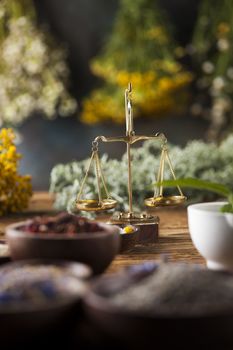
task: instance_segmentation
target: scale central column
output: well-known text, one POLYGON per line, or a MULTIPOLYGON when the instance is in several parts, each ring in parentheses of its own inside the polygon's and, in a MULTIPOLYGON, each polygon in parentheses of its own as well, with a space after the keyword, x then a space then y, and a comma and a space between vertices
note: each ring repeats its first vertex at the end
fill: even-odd
MULTIPOLYGON (((126 212, 114 213, 109 222, 111 224, 118 225, 123 228, 126 225, 134 225, 137 230, 134 236, 135 241, 155 242, 158 236, 158 217, 148 214, 145 212, 134 212, 133 209, 132 181, 132 171, 131 146, 135 141, 135 135, 133 123, 132 93, 132 87, 131 82, 128 87, 125 91, 125 106, 126 128, 126 138, 124 138, 124 142, 126 142, 127 150, 127 160, 128 182, 128 196, 129 210, 126 212)), ((146 137, 142 137, 142 139, 149 139, 146 137)), ((129 235, 127 238, 131 237, 129 235)))
POLYGON ((128 167, 128 187, 129 203, 129 214, 131 214, 133 213, 132 200, 132 181, 131 174, 132 176, 131 167, 131 147, 130 143, 127 143, 127 151, 128 167))
POLYGON ((133 206, 132 201, 133 203, 132 196, 132 181, 131 160, 131 137, 134 133, 133 128, 133 114, 131 96, 132 90, 132 86, 130 82, 127 90, 126 88, 125 95, 125 107, 126 127, 126 136, 128 137, 127 146, 127 151, 128 171, 128 187, 129 207, 129 212, 130 216, 132 215, 133 211, 133 206))

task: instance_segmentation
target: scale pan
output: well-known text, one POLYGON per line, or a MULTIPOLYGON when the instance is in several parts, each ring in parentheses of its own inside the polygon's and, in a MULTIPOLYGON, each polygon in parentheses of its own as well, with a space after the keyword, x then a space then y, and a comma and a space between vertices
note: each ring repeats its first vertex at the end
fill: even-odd
POLYGON ((104 199, 100 202, 96 199, 89 199, 85 200, 80 200, 76 201, 76 208, 82 211, 102 211, 112 209, 116 207, 117 203, 117 201, 113 199, 104 199))
POLYGON ((157 207, 174 206, 182 204, 187 200, 187 197, 179 195, 175 196, 160 196, 148 198, 144 200, 145 205, 149 207, 157 207))

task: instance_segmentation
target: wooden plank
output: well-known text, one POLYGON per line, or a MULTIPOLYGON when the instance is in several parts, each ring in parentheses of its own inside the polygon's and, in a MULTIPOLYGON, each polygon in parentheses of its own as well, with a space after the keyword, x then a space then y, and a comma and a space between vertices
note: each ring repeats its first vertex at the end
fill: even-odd
POLYGON ((160 218, 160 223, 159 238, 157 243, 137 246, 127 254, 118 255, 109 268, 107 272, 115 272, 120 268, 147 261, 156 261, 161 260, 165 255, 168 261, 175 261, 191 263, 204 264, 204 260, 196 250, 191 240, 188 229, 187 212, 185 209, 164 209, 156 213, 160 218))
MULTIPOLYGON (((109 268, 107 272, 114 272, 121 268, 146 261, 160 260, 165 254, 169 261, 176 261, 203 264, 204 260, 199 254, 193 245, 189 235, 187 219, 187 211, 184 209, 161 209, 153 213, 159 216, 160 220, 159 238, 157 243, 142 245, 138 245, 132 250, 126 254, 118 255, 109 268)), ((46 192, 36 192, 31 199, 28 210, 24 211, 23 213, 9 216, 0 219, 0 233, 4 239, 4 233, 5 227, 11 223, 17 222, 36 215, 49 213, 53 212, 52 204, 53 202, 53 196, 52 196, 46 192)))

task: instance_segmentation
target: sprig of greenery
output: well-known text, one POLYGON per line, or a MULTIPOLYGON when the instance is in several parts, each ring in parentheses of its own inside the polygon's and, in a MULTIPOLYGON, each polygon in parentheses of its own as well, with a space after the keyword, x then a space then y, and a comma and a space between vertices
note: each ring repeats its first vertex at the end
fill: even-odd
POLYGON ((221 208, 221 212, 226 213, 233 213, 233 193, 230 193, 228 197, 228 202, 230 202, 226 204, 221 208))
POLYGON ((202 180, 194 178, 182 178, 184 179, 168 180, 161 182, 156 183, 157 186, 174 187, 178 186, 186 188, 193 188, 197 189, 210 191, 227 198, 228 202, 228 203, 221 207, 221 212, 228 213, 233 213, 233 192, 226 186, 222 184, 202 180))

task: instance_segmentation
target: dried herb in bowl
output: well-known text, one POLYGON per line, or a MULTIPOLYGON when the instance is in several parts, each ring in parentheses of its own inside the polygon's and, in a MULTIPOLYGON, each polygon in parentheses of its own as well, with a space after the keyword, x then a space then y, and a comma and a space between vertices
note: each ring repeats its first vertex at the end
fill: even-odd
POLYGON ((23 306, 25 303, 35 305, 46 304, 67 298, 76 299, 86 291, 86 287, 84 283, 67 272, 64 268, 53 265, 28 265, 16 267, 10 264, 0 270, 0 313, 3 306, 23 306))
POLYGON ((28 221, 27 224, 20 228, 20 229, 29 233, 36 233, 45 234, 47 233, 66 234, 93 233, 103 231, 103 229, 98 223, 91 221, 84 217, 76 216, 65 213, 61 213, 57 215, 52 217, 47 216, 37 217, 33 219, 28 221))
POLYGON ((110 296, 109 301, 113 306, 125 312, 152 317, 167 316, 178 317, 183 316, 190 317, 198 315, 226 314, 230 313, 233 314, 233 275, 227 273, 211 271, 194 265, 182 264, 162 263, 151 273, 138 281, 110 296))

